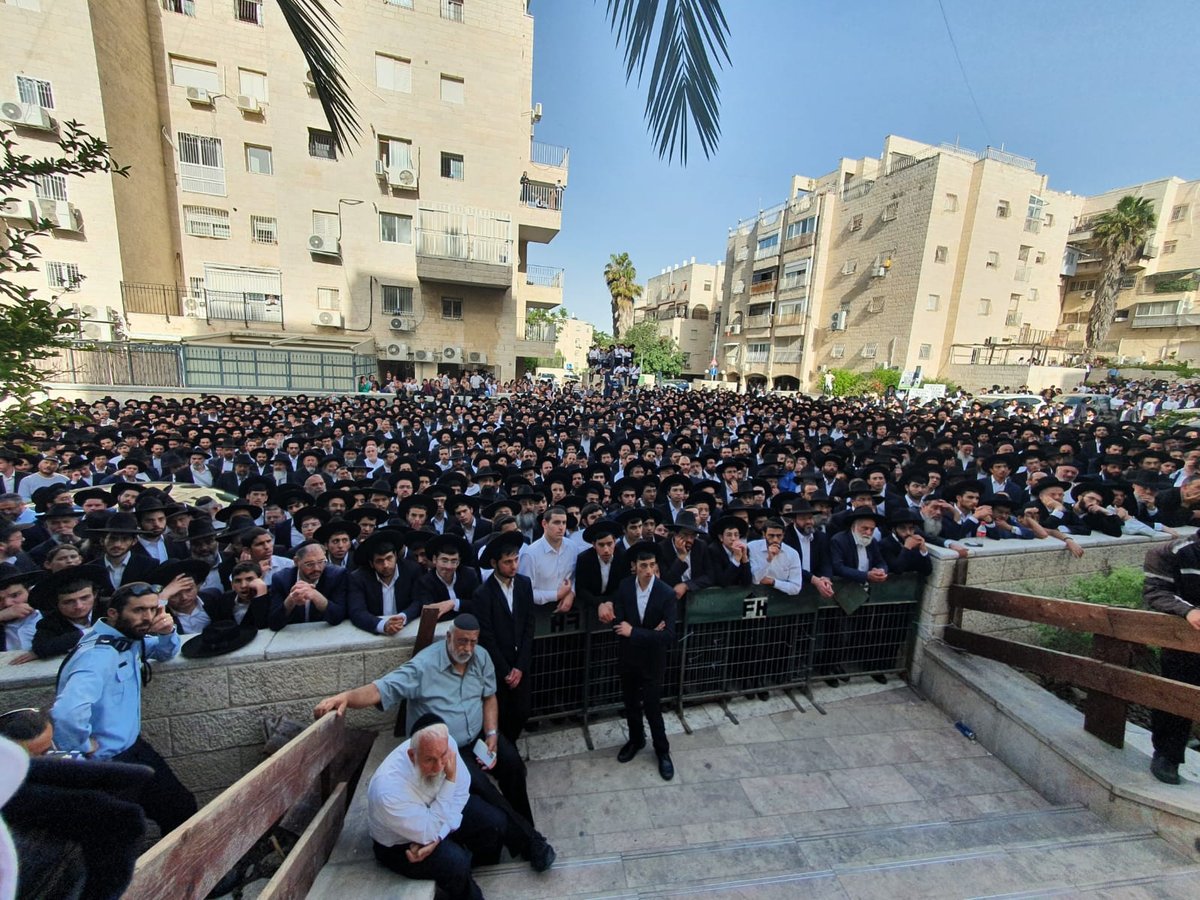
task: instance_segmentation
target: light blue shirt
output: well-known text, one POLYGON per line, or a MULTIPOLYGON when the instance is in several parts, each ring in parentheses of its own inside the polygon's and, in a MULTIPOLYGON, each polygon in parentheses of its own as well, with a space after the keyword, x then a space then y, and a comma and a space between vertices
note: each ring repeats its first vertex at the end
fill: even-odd
POLYGON ((483 700, 496 694, 495 669, 489 654, 481 647, 477 647, 463 675, 457 673, 449 656, 446 642, 441 640, 424 649, 408 662, 374 682, 380 693, 382 708, 388 709, 398 704, 401 699, 408 699, 406 731, 410 732, 417 719, 425 713, 435 713, 445 722, 450 733, 459 746, 471 747, 483 728, 483 700))
MULTIPOLYGON (((114 646, 96 646, 97 639, 102 636, 127 641, 125 635, 103 621, 96 624, 91 632, 84 635, 60 673, 58 695, 51 712, 57 746, 64 750, 89 751, 91 738, 97 742, 96 759, 110 759, 132 746, 140 734, 142 684, 138 641, 132 641, 127 649, 119 651, 114 646)), ((174 657, 182 646, 178 634, 173 632, 166 636, 148 635, 144 640, 146 659, 165 660, 174 657)))

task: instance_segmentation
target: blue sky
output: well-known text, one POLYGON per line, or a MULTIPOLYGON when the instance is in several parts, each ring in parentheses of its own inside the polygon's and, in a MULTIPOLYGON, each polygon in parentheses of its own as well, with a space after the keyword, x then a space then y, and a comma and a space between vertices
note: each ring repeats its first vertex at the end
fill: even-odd
POLYGON ((622 59, 607 26, 604 0, 534 0, 535 32, 534 99, 545 107, 537 139, 571 147, 570 172, 561 232, 549 246, 533 245, 529 262, 567 268, 564 303, 571 312, 608 330, 612 322, 602 270, 611 252, 629 251, 642 281, 666 266, 693 257, 709 263, 723 259, 727 229, 738 220, 785 198, 791 174, 819 175, 833 169, 839 157, 879 156, 884 136, 893 133, 933 143, 956 140, 976 150, 992 144, 1035 159, 1053 188, 1088 194, 1165 176, 1200 177, 1200 85, 1194 67, 1200 24, 1194 0, 1085 0, 978 2, 974 0, 942 0, 984 120, 970 102, 936 0, 723 0, 730 27, 732 64, 722 71, 722 137, 718 153, 707 161, 695 143, 687 167, 658 160, 643 123, 643 90, 625 83, 622 59))

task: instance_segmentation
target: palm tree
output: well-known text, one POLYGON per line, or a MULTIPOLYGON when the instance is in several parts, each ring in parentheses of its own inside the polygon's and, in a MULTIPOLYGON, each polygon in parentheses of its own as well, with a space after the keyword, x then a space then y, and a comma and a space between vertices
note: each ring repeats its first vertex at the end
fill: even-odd
POLYGON ((642 288, 636 281, 637 273, 628 253, 611 254, 609 263, 605 266, 604 277, 612 298, 613 336, 619 341, 633 324, 633 301, 642 294, 642 288))
MULTIPOLYGON (((641 84, 657 32, 644 115, 660 158, 687 163, 689 134, 694 126, 706 158, 716 151, 719 139, 719 87, 715 69, 730 60, 727 43, 729 29, 719 0, 605 0, 610 27, 623 47, 627 83, 635 77, 641 84)), ((328 4, 339 4, 341 0, 275 0, 312 73, 312 81, 338 151, 346 154, 361 132, 358 115, 342 71, 340 30, 328 4)))
POLYGON ((1104 266, 1095 300, 1089 315, 1086 336, 1086 348, 1092 354, 1105 339, 1114 319, 1120 284, 1129 263, 1142 252, 1146 240, 1154 229, 1157 220, 1151 199, 1125 196, 1111 209, 1097 216, 1093 222, 1093 235, 1104 258, 1104 266))

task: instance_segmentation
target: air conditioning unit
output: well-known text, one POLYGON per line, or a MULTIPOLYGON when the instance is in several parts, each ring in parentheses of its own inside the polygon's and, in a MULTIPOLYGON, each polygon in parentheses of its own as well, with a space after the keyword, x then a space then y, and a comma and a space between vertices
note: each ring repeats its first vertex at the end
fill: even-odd
POLYGON ((107 324, 97 323, 85 323, 81 325, 79 334, 82 340, 93 341, 106 342, 111 339, 111 326, 107 324))
POLYGON ((0 104, 0 118, 11 124, 30 129, 49 131, 55 129, 55 123, 46 109, 37 104, 14 101, 6 101, 0 104))
POLYGON ((81 319, 88 320, 96 319, 99 315, 99 311, 97 307, 92 305, 84 305, 77 308, 81 319))
POLYGON ((411 354, 415 362, 434 362, 434 352, 429 350, 415 350, 411 354))
POLYGON ((400 166, 389 169, 387 176, 389 187, 405 190, 416 190, 418 186, 418 170, 413 166, 400 166))
POLYGON ((343 328, 343 317, 342 313, 334 311, 320 311, 313 316, 312 323, 322 327, 343 328))
POLYGON ((198 105, 209 106, 213 106, 213 97, 207 90, 195 87, 189 87, 185 89, 188 102, 198 105))
POLYGON ((308 247, 310 251, 315 254, 333 256, 340 256, 340 245, 336 239, 325 235, 313 234, 308 238, 308 247))
POLYGON ((408 345, 403 343, 391 343, 384 346, 380 355, 382 358, 390 360, 407 360, 409 355, 408 345))
POLYGON ((741 333, 742 325, 739 323, 730 326, 727 330, 727 334, 732 335, 737 335, 741 333))
POLYGON ((467 354, 467 361, 471 364, 476 364, 483 365, 487 364, 487 358, 486 354, 479 352, 471 352, 467 354))
POLYGON ((405 316, 393 316, 389 322, 389 328, 394 331, 412 331, 415 327, 415 319, 405 316))
POLYGON ((830 327, 830 331, 843 331, 847 329, 848 312, 845 310, 841 310, 832 314, 831 318, 830 327))
POLYGON ((37 207, 29 201, 10 198, 0 202, 0 218, 4 218, 28 222, 36 222, 39 218, 37 207))
POLYGON ((1081 325, 1078 323, 1068 323, 1063 326, 1064 330, 1071 332, 1077 332, 1081 330, 1081 325))
POLYGON ((81 225, 79 215, 74 205, 66 201, 41 199, 37 202, 41 219, 48 220, 54 229, 69 231, 81 231, 81 225))
POLYGON ((1090 298, 1094 297, 1095 292, 1092 290, 1088 290, 1081 293, 1082 298, 1090 298))
POLYGON ((245 112, 256 113, 261 112, 261 104, 257 98, 249 95, 239 95, 237 99, 237 105, 239 109, 245 112))
POLYGON ((206 304, 202 296, 195 296, 189 295, 184 298, 183 305, 184 315, 188 317, 201 318, 207 318, 207 313, 206 304))
POLYGON ((441 356, 443 362, 450 363, 461 363, 463 360, 463 352, 461 348, 448 346, 443 348, 441 356))

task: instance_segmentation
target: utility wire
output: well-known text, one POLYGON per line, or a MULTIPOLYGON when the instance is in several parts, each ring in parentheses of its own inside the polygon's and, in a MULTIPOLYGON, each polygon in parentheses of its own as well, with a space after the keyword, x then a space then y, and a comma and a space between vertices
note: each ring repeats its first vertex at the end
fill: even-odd
POLYGON ((989 146, 992 142, 990 132, 979 103, 973 90, 964 65, 946 13, 943 0, 936 0, 959 68, 967 91, 976 112, 983 127, 989 146))

